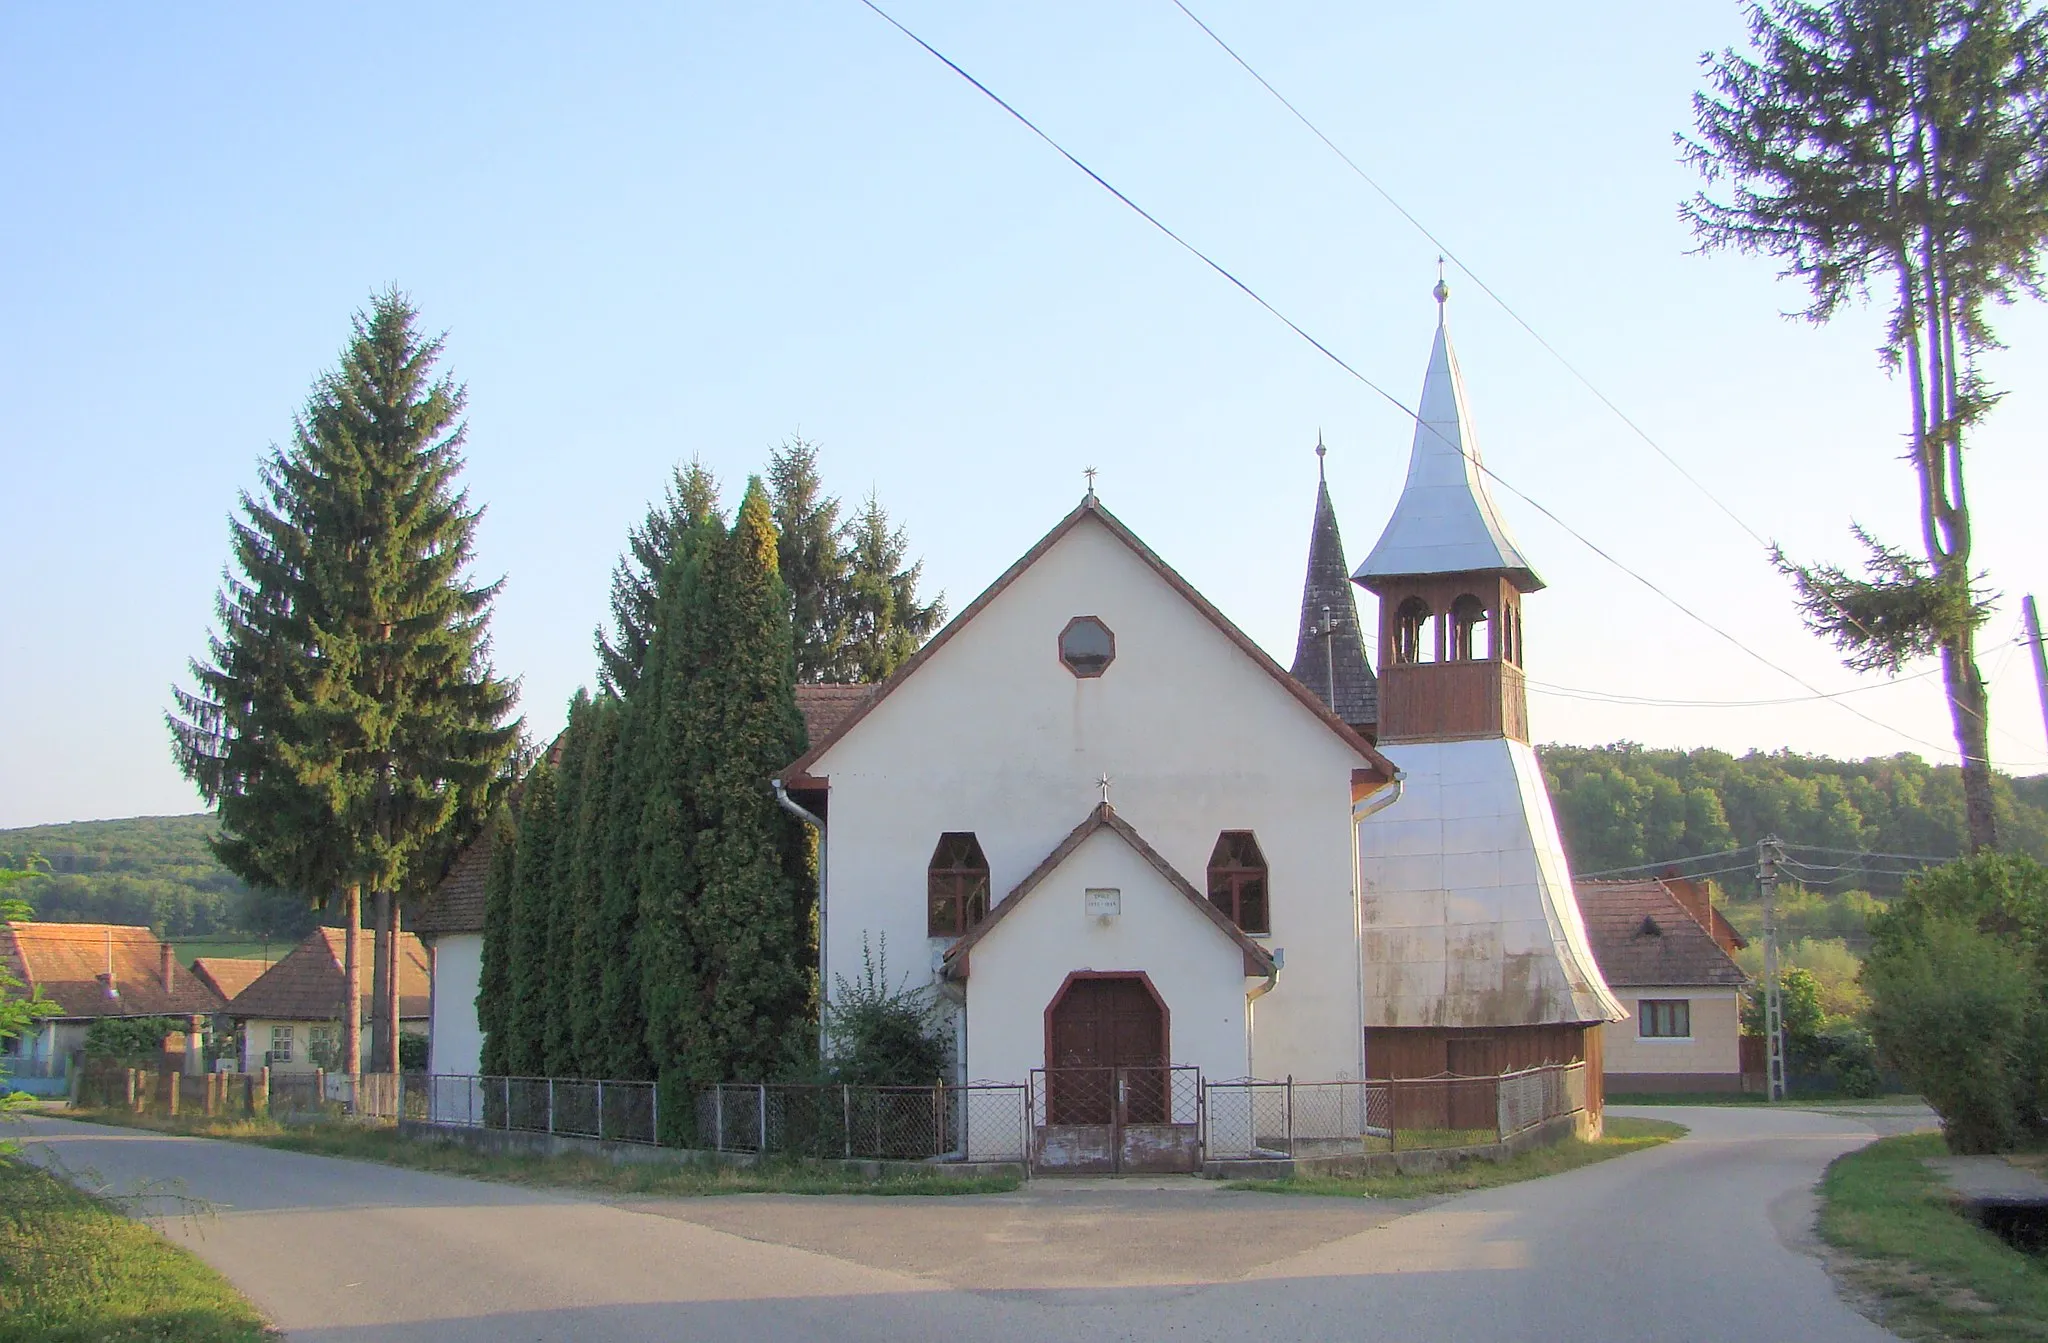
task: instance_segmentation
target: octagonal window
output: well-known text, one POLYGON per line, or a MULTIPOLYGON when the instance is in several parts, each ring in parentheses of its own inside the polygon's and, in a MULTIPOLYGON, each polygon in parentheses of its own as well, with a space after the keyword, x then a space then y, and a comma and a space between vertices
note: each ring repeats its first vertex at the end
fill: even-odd
POLYGON ((1077 678, 1100 677, 1115 657, 1115 636, 1098 617, 1080 616, 1070 620, 1059 637, 1059 658, 1077 678))

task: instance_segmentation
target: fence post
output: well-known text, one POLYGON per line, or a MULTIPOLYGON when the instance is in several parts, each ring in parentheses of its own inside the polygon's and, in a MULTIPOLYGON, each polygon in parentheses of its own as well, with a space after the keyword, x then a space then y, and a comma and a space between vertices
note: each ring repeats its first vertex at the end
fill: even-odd
POLYGON ((757 1083, 757 1112, 758 1116, 757 1139, 757 1152, 765 1156, 768 1149, 768 1140, 766 1090, 766 1083, 757 1083))
POLYGON ((1399 1150, 1400 1118, 1400 1079, 1390 1077, 1387 1084, 1388 1110, 1389 1151, 1399 1150))
POLYGON ((842 1132, 843 1154, 846 1159, 851 1159, 851 1126, 850 1087, 842 1082, 842 1132))
POLYGON ((944 1082, 940 1079, 933 1088, 933 1101, 932 1116, 934 1125, 933 1156, 941 1155, 945 1150, 944 1082))
POLYGON ((137 1100, 136 1070, 128 1067, 125 1071, 125 1103, 132 1113, 140 1113, 141 1108, 137 1100))
POLYGON ((503 1124, 506 1131, 511 1131, 513 1127, 510 1097, 510 1076, 501 1078, 504 1101, 503 1110, 503 1124))
POLYGON ((650 1145, 660 1146, 659 1129, 659 1087, 658 1082, 650 1084, 650 1123, 651 1127, 649 1139, 650 1145))
POLYGON ((555 1079, 551 1076, 547 1079, 547 1133, 553 1134, 555 1127, 555 1079))
POLYGON ((167 1105, 167 1115, 174 1117, 179 1114, 180 1087, 180 1074, 172 1073, 163 1074, 166 1083, 167 1105))
POLYGON ((596 1135, 599 1141, 603 1141, 605 1137, 603 1097, 603 1079, 596 1080, 596 1135))
POLYGON ((260 1074, 261 1105, 263 1114, 266 1118, 269 1113, 270 1088, 271 1078, 269 1064, 264 1064, 261 1069, 260 1074))
POLYGON ((723 1084, 713 1083, 714 1107, 713 1150, 722 1152, 724 1148, 723 1117, 723 1084))
POLYGON ((1287 1149, 1290 1156, 1295 1154, 1295 1141, 1293 1121, 1294 1109, 1294 1079, 1290 1072, 1286 1078, 1285 1098, 1284 1102, 1287 1149))

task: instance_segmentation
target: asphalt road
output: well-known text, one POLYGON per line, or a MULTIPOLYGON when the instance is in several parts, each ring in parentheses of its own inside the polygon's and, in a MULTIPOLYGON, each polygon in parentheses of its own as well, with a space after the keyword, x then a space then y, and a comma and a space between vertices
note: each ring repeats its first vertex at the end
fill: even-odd
POLYGON ((523 1340, 1099 1340, 1613 1340, 1714 1343, 1797 1337, 1801 1343, 1876 1343, 1891 1337, 1838 1300, 1819 1261, 1803 1250, 1813 1215, 1811 1188, 1829 1159, 1866 1141, 1885 1119, 1751 1108, 1656 1110, 1693 1126, 1685 1140, 1568 1174, 1426 1204, 1231 1193, 1200 1182, 1037 1182, 1012 1195, 936 1198, 746 1196, 687 1200, 582 1198, 239 1145, 41 1119, 25 1125, 28 1152, 125 1189, 165 1189, 211 1205, 202 1215, 166 1215, 164 1228, 222 1270, 291 1336, 309 1342, 523 1340))

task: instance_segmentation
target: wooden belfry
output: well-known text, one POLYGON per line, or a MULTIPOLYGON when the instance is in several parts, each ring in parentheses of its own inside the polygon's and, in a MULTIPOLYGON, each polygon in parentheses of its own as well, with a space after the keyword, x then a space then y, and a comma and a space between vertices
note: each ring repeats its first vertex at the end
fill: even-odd
POLYGON ((1510 539, 1483 484, 1479 454, 1464 401, 1463 383, 1442 317, 1448 288, 1440 279, 1434 292, 1439 304, 1439 322, 1419 410, 1414 447, 1402 496, 1380 540, 1352 578, 1379 597, 1379 740, 1389 743, 1503 737, 1526 743, 1529 735, 1522 657, 1522 596, 1544 585, 1510 539))

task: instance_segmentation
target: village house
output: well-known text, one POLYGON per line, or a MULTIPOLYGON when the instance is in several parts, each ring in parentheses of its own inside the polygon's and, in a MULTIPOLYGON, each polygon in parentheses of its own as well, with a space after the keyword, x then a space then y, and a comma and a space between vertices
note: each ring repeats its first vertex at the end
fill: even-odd
MULTIPOLYGON (((346 990, 343 929, 318 928, 238 994, 227 1008, 242 1037, 242 1071, 307 1072, 334 1065, 339 1055, 346 990)), ((429 1032, 431 989, 427 956, 417 937, 405 932, 399 939, 400 1028, 406 1033, 424 1036, 429 1032)), ((371 1014, 370 933, 361 937, 361 1020, 367 1022, 371 1014)))
POLYGON ((231 1003, 245 989, 259 978, 269 969, 272 962, 254 958, 198 957, 193 960, 190 968, 193 975, 212 989, 227 1003, 231 1003))
POLYGON ((1604 1027, 1602 1051, 1607 1089, 1633 1093, 1737 1092, 1744 1089, 1740 1034, 1742 995, 1747 979, 1731 955, 1748 944, 1711 903, 1706 884, 1673 877, 1620 881, 1579 881, 1577 891, 1596 959, 1606 980, 1633 1018, 1604 1027))
POLYGON ((143 926, 25 921, 8 923, 0 933, 0 956, 30 994, 39 994, 58 1006, 58 1014, 43 1018, 19 1039, 6 1041, 8 1073, 30 1087, 37 1079, 66 1078, 93 1022, 113 1018, 170 1018, 185 1027, 165 1039, 165 1054, 178 1057, 184 1072, 204 1071, 203 1044, 206 1021, 225 1006, 219 992, 178 965, 174 947, 143 926))

